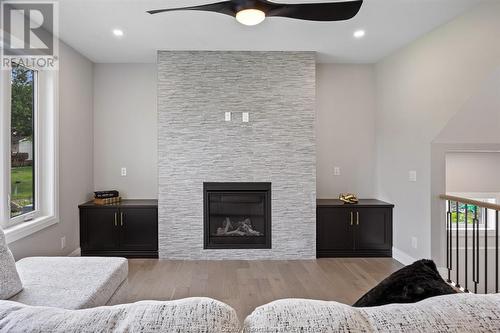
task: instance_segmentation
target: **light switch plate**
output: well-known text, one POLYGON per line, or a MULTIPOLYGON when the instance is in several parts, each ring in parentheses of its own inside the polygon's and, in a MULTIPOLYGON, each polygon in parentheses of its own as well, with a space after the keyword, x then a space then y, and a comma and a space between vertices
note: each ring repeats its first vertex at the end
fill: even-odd
POLYGON ((411 170, 410 172, 409 170, 409 181, 412 182, 416 182, 417 180, 417 172, 415 170, 411 170))
POLYGON ((122 167, 121 170, 121 176, 126 176, 127 174, 127 169, 124 167, 122 167))
POLYGON ((247 112, 243 112, 242 115, 242 122, 249 122, 249 113, 247 112))
POLYGON ((225 121, 227 122, 231 121, 231 112, 225 112, 225 121))

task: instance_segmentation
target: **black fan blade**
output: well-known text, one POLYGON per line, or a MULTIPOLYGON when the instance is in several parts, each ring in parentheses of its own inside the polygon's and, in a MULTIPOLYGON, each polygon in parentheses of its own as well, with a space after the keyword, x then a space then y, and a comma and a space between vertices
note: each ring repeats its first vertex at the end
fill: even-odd
POLYGON ((223 2, 189 7, 174 8, 168 9, 163 9, 146 11, 150 14, 154 14, 171 11, 190 10, 207 11, 220 13, 225 14, 235 17, 236 13, 234 10, 234 5, 232 1, 225 1, 223 2))
POLYGON ((269 5, 269 9, 266 13, 266 16, 272 16, 285 17, 297 19, 317 21, 338 21, 352 19, 359 11, 363 2, 362 0, 358 0, 356 1, 351 1, 327 3, 290 4, 271 3, 266 1, 269 5))
POLYGON ((153 14, 172 11, 187 10, 194 10, 215 12, 233 16, 240 10, 250 8, 254 8, 259 9, 265 12, 266 16, 275 16, 306 20, 319 21, 334 21, 347 20, 353 17, 357 14, 361 7, 363 0, 326 3, 289 4, 276 3, 265 0, 231 0, 218 3, 187 7, 155 10, 148 11, 148 13, 153 14))

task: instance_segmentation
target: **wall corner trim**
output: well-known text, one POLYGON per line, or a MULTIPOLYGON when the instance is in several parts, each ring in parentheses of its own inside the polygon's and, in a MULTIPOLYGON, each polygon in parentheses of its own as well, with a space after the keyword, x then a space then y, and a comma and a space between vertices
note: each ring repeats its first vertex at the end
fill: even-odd
POLYGON ((394 247, 393 248, 393 258, 404 265, 409 265, 416 261, 418 260, 414 258, 408 254, 394 247))

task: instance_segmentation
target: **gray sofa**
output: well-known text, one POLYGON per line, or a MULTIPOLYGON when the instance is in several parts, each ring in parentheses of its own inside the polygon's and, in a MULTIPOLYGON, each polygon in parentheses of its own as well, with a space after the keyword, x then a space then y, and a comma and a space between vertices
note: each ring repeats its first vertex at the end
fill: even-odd
POLYGON ((257 308, 244 322, 244 333, 261 333, 265 332, 284 333, 383 332, 500 332, 500 294, 480 295, 461 293, 430 298, 417 303, 407 304, 392 304, 378 307, 356 308, 341 303, 315 300, 294 299, 278 300, 257 308))
MULTIPOLYGON (((397 304, 368 308, 354 308, 342 303, 299 299, 288 299, 276 301, 257 308, 244 322, 243 333, 303 333, 400 332, 500 332, 500 295, 455 294, 431 298, 415 304, 397 304)), ((154 332, 229 333, 239 333, 241 329, 235 311, 229 306, 221 302, 207 298, 189 298, 175 301, 143 301, 137 303, 78 310, 67 310, 58 308, 29 306, 10 301, 0 301, 0 332, 24 332, 28 333, 43 332, 66 333, 89 332, 133 332, 150 333, 154 332)))
POLYGON ((0 300, 8 300, 35 306, 47 306, 65 309, 81 309, 127 302, 127 287, 128 263, 125 258, 75 257, 35 257, 25 258, 15 263, 11 252, 6 243, 3 231, 0 227, 0 300))
POLYGON ((126 258, 76 257, 29 257, 16 262, 16 267, 24 288, 17 294, 9 299, 23 304, 39 306, 48 306, 66 309, 81 309, 107 305, 112 305, 127 302, 127 289, 128 264, 126 258))

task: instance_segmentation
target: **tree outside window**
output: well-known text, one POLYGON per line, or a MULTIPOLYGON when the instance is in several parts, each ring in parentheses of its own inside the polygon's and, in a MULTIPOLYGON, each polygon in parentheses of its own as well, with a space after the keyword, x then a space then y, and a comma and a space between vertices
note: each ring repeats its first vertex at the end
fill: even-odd
POLYGON ((11 218, 31 212, 35 209, 35 185, 34 165, 35 161, 34 156, 34 126, 35 104, 35 85, 36 71, 19 65, 14 65, 12 69, 11 78, 11 191, 10 212, 11 218))

